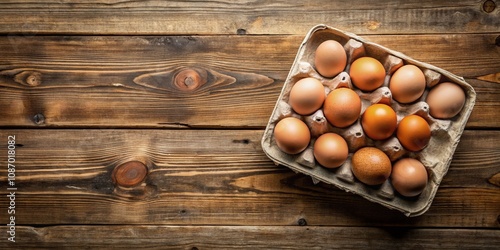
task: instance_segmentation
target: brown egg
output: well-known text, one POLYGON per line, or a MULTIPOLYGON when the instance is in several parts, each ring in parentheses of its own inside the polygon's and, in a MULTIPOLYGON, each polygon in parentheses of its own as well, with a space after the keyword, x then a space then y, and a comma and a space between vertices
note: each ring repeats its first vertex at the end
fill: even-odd
POLYGON ((310 131, 306 124, 298 118, 292 117, 288 117, 279 121, 276 125, 274 129, 274 137, 276 141, 278 147, 284 152, 290 154, 297 154, 303 151, 309 145, 310 139, 310 131))
POLYGON ((384 140, 392 136, 396 129, 397 125, 397 116, 394 110, 390 106, 383 104, 373 104, 366 109, 362 116, 361 124, 366 135, 372 139, 377 140, 384 140))
POLYGON ((295 112, 301 115, 307 115, 311 114, 321 108, 325 99, 325 89, 321 82, 314 78, 303 78, 295 83, 292 88, 290 92, 289 103, 295 112))
POLYGON ((428 180, 428 174, 426 169, 424 165, 419 161, 415 159, 411 158, 404 158, 399 160, 394 164, 391 176, 391 182, 395 190, 399 193, 404 196, 411 197, 419 195, 425 188, 427 184, 428 180))
POLYGON ((353 173, 358 180, 368 185, 378 185, 384 183, 389 177, 391 173, 392 169, 391 162, 388 156, 382 151, 374 147, 364 147, 355 152, 352 157, 352 169, 353 173))
POLYGON ((348 146, 344 138, 337 134, 333 133, 326 133, 317 138, 314 144, 314 148, 313 150, 315 159, 319 162, 318 163, 327 168, 336 168, 343 164, 346 160, 348 156, 348 146))
POLYGON ((404 65, 395 72, 392 76, 390 80, 389 87, 391 91, 393 98, 397 101, 401 103, 410 103, 415 101, 421 97, 424 92, 426 85, 426 80, 423 72, 417 67, 413 65, 404 65))
POLYGON ((465 103, 465 92, 461 87, 456 84, 449 82, 443 82, 433 87, 429 92, 427 96, 426 101, 429 106, 429 111, 432 116, 439 119, 447 119, 452 118, 458 114, 462 109, 465 103))
POLYGON ((410 151, 419 151, 426 147, 430 140, 431 136, 431 131, 429 125, 425 119, 417 115, 410 115, 403 118, 400 122, 397 129, 396 135, 398 139, 404 148, 410 151))
POLYGON ((324 114, 327 119, 332 125, 337 127, 342 128, 349 126, 355 122, 359 118, 361 110, 361 101, 359 96, 352 90, 348 88, 339 88, 332 91, 327 95, 323 108, 324 114))
POLYGON ((314 61, 316 70, 323 76, 328 78, 333 77, 343 71, 346 66, 347 62, 347 56, 345 51, 342 45, 338 42, 334 40, 326 40, 320 44, 317 48, 315 52, 315 57, 314 61))
POLYGON ((349 72, 352 82, 356 87, 364 91, 372 91, 382 86, 384 82, 386 74, 384 66, 376 59, 371 57, 362 57, 355 60, 351 65, 349 72))

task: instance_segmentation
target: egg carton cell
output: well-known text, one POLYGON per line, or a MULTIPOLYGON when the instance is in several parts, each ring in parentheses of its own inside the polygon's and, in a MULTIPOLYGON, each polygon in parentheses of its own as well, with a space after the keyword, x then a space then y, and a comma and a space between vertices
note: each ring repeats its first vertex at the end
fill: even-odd
POLYGON ((455 150, 475 102, 476 95, 474 90, 464 79, 445 70, 426 63, 415 60, 405 55, 364 39, 354 34, 320 24, 311 29, 301 44, 277 101, 262 138, 262 147, 267 156, 277 164, 285 166, 296 172, 310 176, 315 184, 321 182, 331 184, 345 191, 359 195, 371 201, 401 212, 408 216, 417 216, 427 212, 443 178, 447 172, 455 150), (387 155, 392 165, 399 160, 405 158, 413 158, 422 163, 428 172, 428 183, 419 195, 412 197, 405 197, 396 191, 389 178, 379 185, 367 185, 358 180, 352 170, 352 155, 363 147, 375 147, 387 155), (333 91, 340 88, 348 88, 356 93, 361 103, 358 119, 346 127, 335 127, 328 119, 323 107, 307 115, 299 115, 290 104, 290 92, 296 82, 305 78, 314 78, 323 84, 325 98, 333 91), (365 131, 361 120, 367 108, 375 104, 384 104, 390 106, 396 115, 396 125, 399 126, 401 121, 406 117, 413 115, 423 118, 429 127, 431 136, 427 144, 422 150, 412 151, 405 148, 395 132, 389 138, 381 140, 371 139, 365 131), (426 101, 429 91, 443 82, 451 82, 460 87, 465 93, 465 102, 460 112, 452 118, 440 119, 433 117, 430 112, 431 107, 426 101), (287 154, 278 147, 273 133, 277 123, 287 117, 294 117, 307 125, 311 138, 308 146, 298 154, 287 154), (326 133, 335 133, 341 136, 347 144, 349 153, 344 163, 337 168, 328 168, 319 164, 314 154, 314 145, 317 138, 326 133), (421 79, 425 79, 423 93, 416 99, 408 103, 398 103, 391 91, 391 78, 399 69, 408 68, 416 69, 417 66, 421 79), (316 48, 326 40, 335 40, 345 49, 346 65, 343 71, 332 77, 324 77, 316 70, 315 59, 316 48), (363 57, 375 58, 382 66, 385 75, 380 86, 370 92, 357 88, 350 71, 352 63, 363 57), (406 65, 414 65, 412 67, 403 67, 406 65))

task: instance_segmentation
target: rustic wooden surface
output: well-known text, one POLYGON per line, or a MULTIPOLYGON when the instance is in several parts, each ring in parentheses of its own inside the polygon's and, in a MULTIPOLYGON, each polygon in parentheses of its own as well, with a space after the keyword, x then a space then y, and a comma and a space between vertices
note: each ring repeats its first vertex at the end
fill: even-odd
POLYGON ((265 248, 308 249, 384 248, 497 249, 500 244, 500 39, 500 2, 489 0, 465 1, 272 1, 94 1, 3 1, 0 5, 0 194, 1 248, 103 248, 116 247, 184 249, 265 248), (261 152, 260 139, 302 39, 310 28, 320 22, 355 33, 380 44, 464 77, 477 91, 477 101, 451 165, 428 212, 421 216, 408 218, 402 214, 325 184, 314 185, 310 178, 274 164, 261 152), (8 135, 16 135, 16 243, 8 242, 7 142, 8 135), (149 171, 142 185, 131 188, 119 187, 113 179, 116 166, 134 160, 144 162, 149 171), (203 80, 183 84, 175 81, 176 76, 195 71, 203 80))

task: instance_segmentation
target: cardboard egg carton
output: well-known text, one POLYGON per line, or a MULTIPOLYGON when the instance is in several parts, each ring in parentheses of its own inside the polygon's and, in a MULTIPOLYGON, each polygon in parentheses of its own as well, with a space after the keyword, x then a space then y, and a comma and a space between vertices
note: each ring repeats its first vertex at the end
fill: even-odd
POLYGON ((323 182, 332 184, 339 188, 359 195, 371 201, 402 212, 407 216, 417 216, 426 212, 430 206, 442 179, 447 172, 455 150, 475 102, 476 94, 473 88, 460 77, 442 69, 413 59, 403 54, 368 41, 354 34, 346 32, 324 25, 317 25, 310 30, 300 47, 264 133, 262 140, 262 147, 267 156, 277 164, 284 165, 295 171, 311 176, 314 183, 323 182), (304 116, 295 113, 288 103, 289 93, 294 83, 305 77, 312 77, 318 79, 324 86, 326 96, 331 90, 341 87, 347 87, 352 89, 360 96, 362 103, 360 117, 369 105, 376 103, 383 103, 389 105, 397 112, 398 124, 406 115, 416 114, 426 119, 430 126, 432 135, 428 146, 420 152, 410 152, 404 149, 395 136, 383 141, 375 141, 367 137, 363 130, 359 119, 352 125, 346 128, 336 128, 329 123, 320 109, 310 115, 304 116), (389 179, 381 185, 375 186, 366 185, 357 180, 354 176, 351 169, 351 157, 355 151, 366 146, 374 146, 385 152, 393 162, 403 157, 411 157, 420 160, 426 168, 429 175, 428 185, 419 196, 410 198, 399 195, 392 186, 389 179), (466 95, 466 102, 460 113, 452 119, 447 120, 435 119, 429 113, 429 107, 425 101, 426 96, 430 88, 443 81, 449 81, 457 84, 463 88, 466 95), (420 68, 425 74, 427 87, 422 97, 414 103, 408 104, 401 104, 394 100, 388 86, 390 77, 397 69, 406 64, 411 64, 420 68), (283 152, 277 147, 273 134, 274 127, 279 120, 291 116, 296 117, 304 121, 308 126, 311 132, 311 141, 308 148, 296 155, 290 155, 283 152), (341 135, 349 145, 349 157, 343 165, 335 169, 324 168, 315 161, 313 153, 313 146, 317 136, 327 132, 333 132, 341 135), (368 56, 378 59, 384 66, 387 74, 383 86, 372 92, 364 92, 358 89, 352 84, 348 73, 351 63, 356 59, 363 56, 368 56), (322 77, 314 68, 314 54, 317 47, 324 41, 330 39, 335 40, 342 44, 347 54, 347 65, 344 71, 333 78, 322 77))

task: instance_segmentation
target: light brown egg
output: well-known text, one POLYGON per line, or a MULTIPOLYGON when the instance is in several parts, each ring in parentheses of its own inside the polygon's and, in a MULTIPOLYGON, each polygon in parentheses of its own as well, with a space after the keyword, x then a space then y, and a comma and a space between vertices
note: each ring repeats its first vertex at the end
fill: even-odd
POLYGON ((348 156, 348 146, 344 138, 339 135, 335 133, 325 133, 317 138, 314 144, 314 148, 313 150, 315 159, 323 166, 327 168, 336 168, 343 164, 346 160, 348 156))
POLYGON ((347 56, 345 51, 342 45, 338 42, 334 40, 326 40, 320 44, 317 48, 315 52, 315 57, 314 61, 316 70, 323 76, 329 78, 334 77, 345 69, 347 62, 347 56))
POLYGON ((447 119, 452 118, 458 114, 462 109, 465 103, 465 92, 461 87, 456 84, 449 82, 443 82, 433 87, 429 92, 426 99, 427 104, 428 102, 430 115, 436 118, 441 119, 447 119))
POLYGON ((426 120, 418 115, 410 115, 403 118, 400 122, 398 126, 396 134, 397 138, 400 142, 404 148, 410 151, 419 151, 425 148, 428 144, 430 140, 431 136, 431 132, 430 127, 426 120))
POLYGON ((360 181, 368 185, 378 185, 384 183, 388 179, 391 174, 392 169, 391 162, 389 158, 384 152, 377 148, 373 147, 364 147, 355 152, 352 157, 352 171, 355 177, 360 181))
POLYGON ((279 121, 276 125, 274 129, 274 137, 278 147, 284 152, 290 154, 297 154, 303 151, 309 145, 310 141, 310 131, 306 124, 298 118, 292 117, 288 117, 279 121))
POLYGON ((426 80, 423 72, 417 67, 413 65, 404 65, 395 72, 392 76, 390 80, 389 87, 391 91, 393 98, 397 101, 401 103, 410 103, 415 101, 421 97, 425 90, 426 84, 426 80))
POLYGON ((384 66, 376 59, 371 57, 362 57, 355 60, 351 65, 349 72, 352 82, 356 87, 364 91, 372 91, 382 86, 384 82, 386 74, 384 66))
POLYGON ((325 99, 325 89, 321 82, 314 78, 304 78, 300 80, 295 83, 290 91, 289 103, 294 111, 301 115, 307 115, 311 114, 321 108, 325 99))
POLYGON ((339 88, 330 92, 326 98, 323 108, 324 114, 327 119, 332 125, 337 127, 342 128, 349 126, 355 122, 359 118, 361 110, 361 100, 357 93, 352 90, 348 88, 339 88))
POLYGON ((392 136, 396 129, 397 125, 397 117, 396 113, 390 106, 383 104, 373 104, 366 109, 362 116, 361 124, 366 135, 372 139, 377 140, 384 140, 392 136))
POLYGON ((419 161, 415 159, 411 158, 404 158, 399 160, 394 164, 391 176, 391 182, 395 190, 399 193, 404 196, 411 197, 419 195, 423 191, 427 185, 428 181, 428 174, 426 169, 424 165, 419 161))

